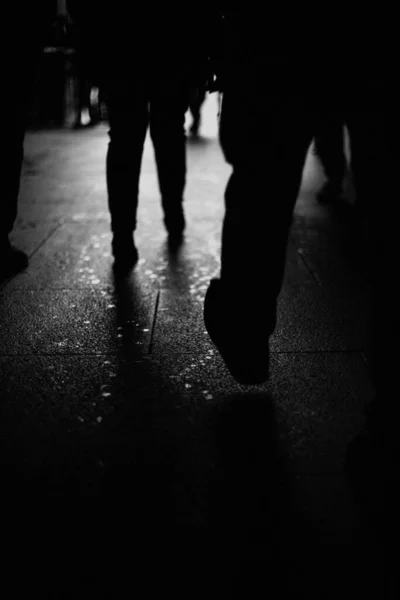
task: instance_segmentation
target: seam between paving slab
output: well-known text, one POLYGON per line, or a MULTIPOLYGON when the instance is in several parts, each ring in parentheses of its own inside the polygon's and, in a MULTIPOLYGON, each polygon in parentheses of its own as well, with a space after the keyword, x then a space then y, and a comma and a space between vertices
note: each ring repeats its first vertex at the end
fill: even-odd
POLYGON ((57 230, 61 228, 63 223, 59 222, 58 223, 49 233, 42 241, 30 255, 29 258, 32 258, 41 247, 55 234, 57 230))
POLYGON ((324 287, 319 277, 316 272, 312 267, 308 260, 306 258, 304 254, 304 250, 301 248, 297 248, 296 252, 308 272, 320 288, 324 287))
POLYGON ((148 355, 152 354, 154 339, 155 330, 158 311, 159 304, 160 300, 160 290, 157 291, 157 292, 154 311, 153 316, 151 331, 149 344, 148 349, 148 355))
MULTIPOLYGON (((128 356, 133 354, 125 351, 119 352, 112 351, 114 352, 61 352, 57 353, 53 352, 38 352, 16 353, 0 353, 0 357, 7 357, 52 356, 128 356)), ((344 354, 348 355, 350 354, 358 356, 365 362, 364 357, 364 353, 357 350, 338 350, 316 351, 310 350, 308 351, 270 351, 270 354, 277 355, 315 355, 344 354)), ((191 351, 187 352, 179 351, 170 351, 169 354, 180 355, 191 355, 195 356, 204 351, 195 352, 191 351)), ((139 360, 145 359, 149 356, 159 359, 159 352, 158 357, 153 354, 149 343, 149 349, 139 360)))

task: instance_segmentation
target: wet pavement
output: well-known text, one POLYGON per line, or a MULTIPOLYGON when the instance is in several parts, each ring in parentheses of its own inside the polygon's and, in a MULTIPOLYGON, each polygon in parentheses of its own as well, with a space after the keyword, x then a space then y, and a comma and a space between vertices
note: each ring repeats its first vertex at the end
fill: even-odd
MULTIPOLYGON (((147 137, 143 161, 136 241, 140 256, 138 267, 123 283, 113 280, 104 168, 108 130, 104 123, 93 129, 28 132, 19 214, 12 240, 31 255, 28 270, 0 285, 0 385, 1 457, 4 497, 24 499, 30 507, 68 500, 62 523, 54 521, 66 533, 72 508, 81 502, 80 517, 102 534, 102 557, 121 554, 125 574, 132 572, 131 552, 142 559, 134 565, 169 565, 168 577, 181 584, 190 572, 192 591, 216 576, 227 598, 230 585, 250 598, 274 588, 294 594, 302 590, 310 597, 356 597, 380 584, 378 551, 343 471, 347 443, 364 427, 363 408, 373 395, 365 364, 367 348, 365 299, 368 282, 363 268, 349 262, 343 250, 348 232, 327 207, 318 206, 314 196, 324 180, 317 159, 309 152, 290 239, 285 283, 280 297, 277 329, 271 340, 271 380, 265 385, 248 389, 235 383, 209 339, 202 320, 202 304, 209 280, 218 272, 223 193, 229 173, 217 141, 217 97, 209 97, 204 108, 201 138, 188 141, 188 180, 185 206, 188 225, 184 244, 178 253, 170 254, 163 224, 152 146, 147 137)), ((249 314, 249 326, 258 327, 249 314)))

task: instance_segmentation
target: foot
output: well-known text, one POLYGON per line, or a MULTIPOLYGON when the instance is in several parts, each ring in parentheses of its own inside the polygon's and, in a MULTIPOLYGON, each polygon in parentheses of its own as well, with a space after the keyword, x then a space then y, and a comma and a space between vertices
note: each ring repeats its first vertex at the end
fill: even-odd
POLYGON ((266 382, 269 377, 269 357, 268 334, 262 339, 259 328, 254 332, 249 324, 252 315, 239 315, 232 310, 232 298, 224 298, 220 279, 213 279, 210 284, 205 297, 204 308, 204 322, 211 339, 220 353, 229 371, 238 382, 245 385, 258 385, 266 382))
POLYGON ((27 254, 11 245, 8 239, 1 245, 0 252, 0 280, 3 280, 26 269, 29 261, 27 254))
POLYGON ((181 206, 179 209, 165 211, 164 223, 168 233, 169 243, 171 245, 178 245, 182 242, 185 228, 186 224, 183 209, 181 206))
POLYGON ((116 274, 121 275, 125 275, 129 273, 138 261, 138 252, 133 239, 133 234, 129 232, 128 234, 114 234, 112 242, 112 251, 114 258, 114 263, 113 267, 116 274))

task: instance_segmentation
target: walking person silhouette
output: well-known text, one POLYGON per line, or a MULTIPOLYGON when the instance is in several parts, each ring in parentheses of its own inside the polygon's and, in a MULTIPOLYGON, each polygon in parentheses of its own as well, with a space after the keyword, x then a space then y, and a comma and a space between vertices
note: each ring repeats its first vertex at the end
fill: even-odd
POLYGON ((205 42, 193 44, 191 40, 200 38, 193 31, 194 24, 202 32, 207 20, 192 16, 191 10, 159 6, 156 10, 136 5, 121 16, 121 3, 110 3, 106 14, 102 14, 90 3, 69 2, 70 15, 80 24, 89 57, 87 61, 93 65, 91 80, 98 83, 107 107, 110 128, 106 167, 108 203, 111 218, 112 248, 116 273, 127 274, 136 263, 139 255, 134 240, 134 233, 136 229, 141 165, 144 144, 148 128, 153 143, 165 226, 170 244, 175 249, 182 241, 186 224, 184 208, 184 193, 186 181, 186 155, 185 114, 189 106, 189 92, 193 81, 207 62, 207 48, 205 42))

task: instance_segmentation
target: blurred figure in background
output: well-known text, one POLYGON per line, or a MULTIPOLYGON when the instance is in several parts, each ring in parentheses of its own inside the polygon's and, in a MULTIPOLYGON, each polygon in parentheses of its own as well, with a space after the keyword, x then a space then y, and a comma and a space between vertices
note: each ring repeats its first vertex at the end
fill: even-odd
MULTIPOLYGON (((74 81, 74 105, 75 119, 73 126, 78 129, 84 126, 92 126, 98 124, 101 119, 101 107, 99 90, 90 79, 90 66, 87 61, 87 55, 85 52, 85 41, 83 37, 87 32, 81 30, 79 22, 73 20, 68 10, 67 0, 57 0, 57 7, 58 13, 57 18, 58 26, 56 30, 59 45, 64 46, 70 53, 70 59, 73 65, 74 81)), ((92 23, 95 27, 96 20, 92 23)))
POLYGON ((85 33, 79 28, 79 24, 73 22, 68 13, 68 26, 70 33, 71 42, 74 48, 73 62, 74 66, 76 87, 75 88, 75 100, 76 114, 74 126, 78 129, 84 126, 96 126, 102 119, 102 101, 99 88, 91 81, 90 66, 87 62, 84 48, 86 43, 82 37, 85 33))
MULTIPOLYGON (((100 123, 102 119, 102 103, 99 89, 88 80, 84 71, 80 71, 81 66, 78 64, 76 104, 77 105, 76 116, 76 120, 74 125, 76 129, 83 127, 91 127, 100 123)), ((80 59, 78 56, 77 60, 79 63, 80 59)))

